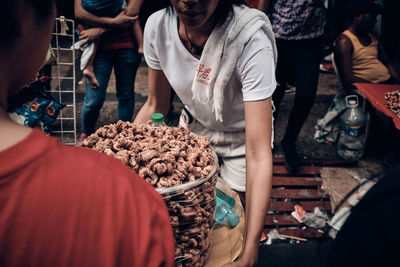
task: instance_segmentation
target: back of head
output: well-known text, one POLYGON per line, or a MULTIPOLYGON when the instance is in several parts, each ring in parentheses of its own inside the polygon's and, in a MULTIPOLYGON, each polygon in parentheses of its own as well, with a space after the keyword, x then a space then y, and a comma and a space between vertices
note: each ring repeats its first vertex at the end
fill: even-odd
POLYGON ((11 1, 0 1, 0 48, 4 47, 11 44, 18 37, 19 33, 19 28, 18 26, 21 19, 18 15, 17 9, 23 4, 30 6, 33 10, 37 19, 41 21, 47 20, 52 13, 52 10, 56 0, 13 0, 11 1))
MULTIPOLYGON (((2 77, 2 86, 0 94, 2 98, 11 96, 17 93, 20 88, 34 76, 42 64, 49 46, 50 38, 55 16, 55 4, 56 0, 14 0, 10 1, 2 0, 0 3, 0 70, 2 77)), ((5 99, 0 99, 1 102, 5 99)))
POLYGON ((361 14, 368 13, 373 14, 371 15, 375 16, 383 11, 382 10, 381 8, 376 1, 377 0, 350 0, 347 5, 346 8, 346 17, 348 22, 351 23, 354 19, 357 16, 361 14))

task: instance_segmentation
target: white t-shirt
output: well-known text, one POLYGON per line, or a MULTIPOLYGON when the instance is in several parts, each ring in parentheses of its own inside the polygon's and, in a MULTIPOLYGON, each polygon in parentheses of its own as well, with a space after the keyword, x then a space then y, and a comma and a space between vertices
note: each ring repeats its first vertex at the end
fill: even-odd
POLYGON ((193 117, 206 127, 213 130, 222 131, 239 131, 245 129, 244 106, 244 101, 253 101, 262 100, 271 97, 276 87, 273 53, 271 42, 262 30, 257 31, 245 46, 241 55, 238 59, 235 68, 224 92, 224 103, 222 109, 223 122, 217 121, 210 105, 192 98, 193 94, 191 88, 198 69, 199 60, 188 51, 180 39, 178 32, 178 21, 176 13, 163 9, 150 16, 146 24, 144 32, 144 57, 149 67, 156 70, 162 70, 183 104, 187 106, 193 117))

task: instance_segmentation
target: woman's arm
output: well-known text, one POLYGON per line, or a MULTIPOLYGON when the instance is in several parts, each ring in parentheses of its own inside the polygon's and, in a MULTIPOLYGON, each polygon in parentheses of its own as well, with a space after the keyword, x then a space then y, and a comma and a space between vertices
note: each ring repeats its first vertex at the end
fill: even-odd
POLYGON ((144 123, 151 119, 151 115, 154 113, 163 113, 165 116, 168 111, 170 106, 170 93, 171 87, 169 83, 162 70, 156 70, 149 67, 148 70, 148 96, 147 100, 143 106, 138 113, 134 121, 135 125, 136 124, 144 123))
POLYGON ((132 22, 138 18, 137 16, 133 17, 130 17, 126 15, 124 11, 123 11, 117 16, 113 18, 107 17, 100 17, 86 11, 82 6, 82 0, 74 0, 74 10, 75 16, 78 20, 79 19, 92 26, 104 27, 108 28, 111 27, 126 27, 130 26, 132 22))
POLYGON ((246 153, 246 209, 244 245, 242 249, 241 255, 237 261, 225 266, 252 266, 257 262, 259 243, 266 216, 269 203, 271 190, 272 168, 271 136, 272 126, 272 110, 271 97, 266 100, 246 102, 244 104, 245 109, 246 153))
POLYGON ((143 3, 143 0, 129 0, 125 9, 126 13, 126 15, 131 16, 135 16, 139 14, 141 7, 143 3))

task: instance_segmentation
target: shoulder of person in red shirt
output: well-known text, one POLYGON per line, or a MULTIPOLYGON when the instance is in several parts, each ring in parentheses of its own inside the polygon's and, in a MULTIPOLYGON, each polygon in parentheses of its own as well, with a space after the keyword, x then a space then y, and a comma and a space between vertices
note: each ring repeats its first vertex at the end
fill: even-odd
POLYGON ((5 166, 0 169, 0 228, 0 266, 174 266, 174 239, 165 202, 152 186, 126 166, 117 160, 101 153, 84 148, 64 146, 56 138, 45 136, 40 130, 33 130, 27 138, 14 146, 0 153, 0 161, 5 166))

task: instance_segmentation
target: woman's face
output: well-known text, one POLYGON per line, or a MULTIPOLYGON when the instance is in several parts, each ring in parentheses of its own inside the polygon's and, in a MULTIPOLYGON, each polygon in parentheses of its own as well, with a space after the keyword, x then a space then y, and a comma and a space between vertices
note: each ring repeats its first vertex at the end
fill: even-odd
POLYGON ((210 18, 214 13, 219 2, 219 0, 170 0, 180 20, 185 26, 190 27, 200 27, 204 25, 210 18))

